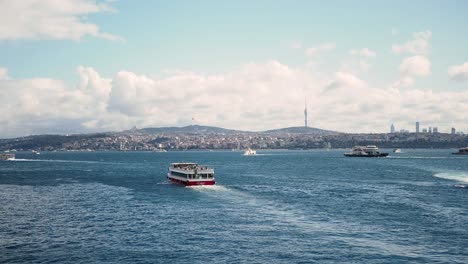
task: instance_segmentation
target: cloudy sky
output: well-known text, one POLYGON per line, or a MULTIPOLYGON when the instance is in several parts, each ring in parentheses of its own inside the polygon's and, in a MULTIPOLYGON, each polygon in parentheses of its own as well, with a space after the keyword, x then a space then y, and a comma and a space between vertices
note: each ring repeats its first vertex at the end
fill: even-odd
POLYGON ((452 126, 468 133, 468 1, 261 1, 178 1, 127 0, 113 1, 73 0, 0 0, 0 138, 47 133, 70 133, 123 130, 133 127, 184 126, 192 123, 253 131, 303 125, 304 101, 307 97, 310 126, 346 132, 386 132, 393 122, 398 129, 414 130, 414 121, 420 121, 422 127, 437 126, 441 132, 448 132, 452 126))

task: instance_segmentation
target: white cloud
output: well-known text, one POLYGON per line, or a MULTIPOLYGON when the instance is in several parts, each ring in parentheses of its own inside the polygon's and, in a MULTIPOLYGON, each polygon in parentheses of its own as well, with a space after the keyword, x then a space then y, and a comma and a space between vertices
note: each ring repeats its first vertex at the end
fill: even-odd
POLYGON ((414 83, 414 79, 412 77, 406 76, 402 76, 402 77, 392 85, 395 87, 408 87, 413 85, 414 83))
POLYGON ((293 49, 301 49, 302 47, 302 42, 299 40, 291 40, 287 41, 288 46, 293 49))
POLYGON ((371 67, 371 63, 369 61, 377 56, 376 52, 367 48, 360 49, 353 49, 348 51, 351 56, 351 58, 344 60, 341 64, 340 70, 346 72, 357 74, 365 73, 369 71, 371 67))
POLYGON ((392 51, 396 54, 402 54, 407 53, 411 54, 426 55, 429 53, 430 49, 430 44, 429 42, 432 35, 431 31, 422 31, 424 32, 419 32, 413 33, 413 39, 403 44, 394 44, 392 47, 392 51))
POLYGON ((416 56, 409 57, 405 59, 404 59, 400 65, 399 69, 401 74, 404 76, 426 76, 430 74, 431 72, 431 63, 427 57, 418 55, 416 56))
POLYGON ((107 4, 101 3, 91 0, 23 0, 19 1, 15 0, 2 0, 0 3, 0 40, 33 39, 66 39, 79 40, 87 35, 117 41, 123 41, 121 37, 117 36, 101 31, 98 25, 88 22, 86 16, 91 14, 115 11, 107 4))
POLYGON ((427 76, 431 74, 431 64, 430 60, 426 57, 421 55, 418 55, 410 57, 403 59, 403 60, 399 67, 400 79, 396 81, 393 85, 394 88, 403 87, 408 87, 413 85, 415 81, 415 77, 420 77, 427 76))
POLYGON ((323 91, 325 93, 338 89, 342 88, 347 89, 354 92, 356 90, 365 88, 367 85, 364 81, 360 79, 353 74, 345 72, 337 72, 334 77, 325 88, 323 91))
MULTIPOLYGON (((404 90, 373 87, 351 72, 339 72, 329 75, 304 67, 294 68, 276 61, 269 61, 261 63, 248 63, 234 70, 218 74, 205 74, 183 71, 168 73, 165 77, 153 78, 128 71, 120 71, 110 78, 103 77, 92 67, 78 67, 79 82, 71 87, 63 81, 46 78, 18 80, 13 78, 0 80, 2 114, 0 118, 0 138, 39 133, 69 133, 120 130, 134 127, 172 126, 189 125, 194 115, 199 124, 250 130, 259 130, 302 125, 304 95, 308 101, 309 122, 311 126, 347 132, 371 132, 388 131, 388 120, 398 120, 399 127, 409 123, 408 128, 417 120, 439 126, 441 130, 453 124, 460 124, 459 129, 468 129, 465 125, 468 111, 468 92, 435 92, 408 88, 404 90)), ((409 83, 413 79, 402 79, 409 83)))
POLYGON ((8 70, 9 69, 5 68, 0 67, 0 80, 10 79, 9 78, 8 74, 8 70))
POLYGON ((376 52, 371 50, 367 48, 364 48, 360 50, 356 50, 354 49, 349 51, 350 55, 359 56, 361 56, 365 58, 371 58, 376 57, 376 52))
POLYGON ((468 81, 468 62, 463 63, 465 64, 459 65, 455 65, 451 67, 448 69, 448 73, 450 78, 456 81, 468 81))
POLYGON ((306 49, 306 55, 312 57, 322 53, 331 51, 335 49, 336 45, 335 43, 323 43, 319 45, 312 47, 306 49))
POLYGON ((421 32, 417 32, 413 33, 413 37, 414 38, 403 44, 394 44, 392 47, 393 52, 396 54, 412 54, 414 55, 403 59, 399 67, 400 76, 399 80, 394 83, 392 86, 396 88, 401 87, 408 87, 413 85, 415 81, 415 77, 420 77, 427 76, 431 74, 431 63, 428 57, 430 50, 430 40, 432 35, 431 31, 425 31, 421 32))

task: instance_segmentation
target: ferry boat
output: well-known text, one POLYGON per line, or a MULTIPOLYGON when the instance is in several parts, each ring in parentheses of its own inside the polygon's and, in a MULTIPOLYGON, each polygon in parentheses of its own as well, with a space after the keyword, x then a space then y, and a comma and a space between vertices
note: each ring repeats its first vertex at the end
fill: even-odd
POLYGON ((15 154, 6 154, 0 153, 0 161, 5 160, 14 160, 15 158, 15 154))
POLYGON ((245 150, 243 155, 247 156, 250 155, 255 155, 257 154, 256 151, 250 148, 249 148, 245 150))
POLYGON ((459 152, 455 152, 451 154, 460 155, 468 155, 468 147, 464 147, 466 148, 461 148, 457 151, 459 152))
POLYGON ((187 163, 171 163, 167 177, 171 182, 181 184, 186 186, 209 185, 215 185, 214 168, 194 163, 185 162, 187 163))
POLYGON ((376 145, 369 145, 367 146, 355 146, 353 147, 351 152, 343 154, 347 157, 384 157, 388 156, 389 153, 381 153, 376 145))

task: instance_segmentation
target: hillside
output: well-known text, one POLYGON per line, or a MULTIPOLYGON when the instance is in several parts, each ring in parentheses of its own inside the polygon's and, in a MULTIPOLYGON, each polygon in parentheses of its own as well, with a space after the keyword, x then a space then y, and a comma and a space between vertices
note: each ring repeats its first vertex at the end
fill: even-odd
POLYGON ((138 129, 137 131, 141 133, 148 134, 163 134, 161 133, 168 134, 223 134, 244 133, 248 133, 250 132, 222 128, 209 126, 193 125, 181 127, 170 127, 148 128, 138 129))
POLYGON ((310 127, 287 127, 289 128, 284 128, 264 131, 263 133, 272 134, 298 134, 317 135, 336 135, 340 134, 339 132, 310 127))

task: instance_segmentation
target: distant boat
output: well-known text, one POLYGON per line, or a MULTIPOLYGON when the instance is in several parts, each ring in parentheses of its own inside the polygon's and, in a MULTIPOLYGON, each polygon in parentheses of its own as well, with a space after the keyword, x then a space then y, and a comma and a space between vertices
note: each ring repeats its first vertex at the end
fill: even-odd
POLYGON ((395 153, 401 153, 401 149, 397 148, 396 148, 392 151, 395 153))
POLYGON ((468 155, 468 147, 464 147, 466 148, 461 148, 457 151, 459 152, 455 152, 451 154, 460 155, 468 155))
POLYGON ((10 160, 14 160, 15 158, 15 154, 0 154, 0 161, 10 160))
POLYGON ((32 150, 32 153, 35 154, 39 155, 41 153, 35 150, 32 150))
POLYGON ((153 152, 167 152, 167 150, 165 149, 160 148, 153 150, 153 152))
POLYGON ((389 153, 381 153, 376 145, 369 145, 367 146, 355 146, 353 147, 351 152, 343 154, 347 157, 384 157, 388 156, 389 153))
POLYGON ((250 148, 249 148, 245 150, 243 155, 246 156, 252 155, 256 155, 257 154, 256 151, 250 148))

